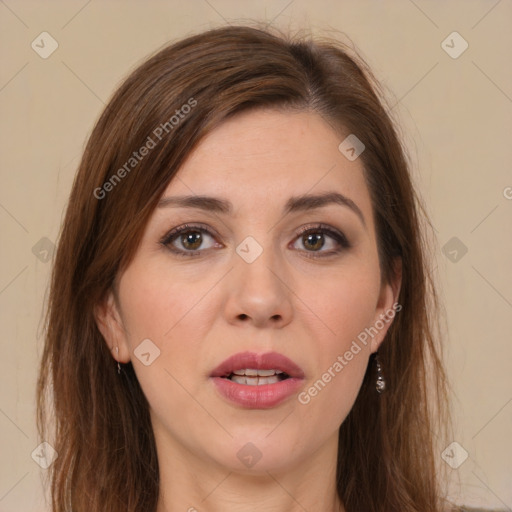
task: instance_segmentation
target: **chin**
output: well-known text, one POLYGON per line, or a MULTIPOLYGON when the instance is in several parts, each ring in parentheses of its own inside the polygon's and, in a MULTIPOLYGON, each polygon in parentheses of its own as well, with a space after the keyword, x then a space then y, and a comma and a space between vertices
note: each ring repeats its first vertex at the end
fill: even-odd
POLYGON ((298 460, 306 456, 306 452, 313 451, 314 447, 309 450, 303 445, 304 435, 298 432, 296 436, 292 435, 289 431, 284 430, 278 434, 277 429, 273 432, 269 428, 262 429, 246 429, 236 432, 233 438, 226 439, 224 443, 212 442, 216 449, 214 453, 210 453, 210 457, 215 460, 217 464, 233 472, 254 475, 290 471, 296 465, 298 460))

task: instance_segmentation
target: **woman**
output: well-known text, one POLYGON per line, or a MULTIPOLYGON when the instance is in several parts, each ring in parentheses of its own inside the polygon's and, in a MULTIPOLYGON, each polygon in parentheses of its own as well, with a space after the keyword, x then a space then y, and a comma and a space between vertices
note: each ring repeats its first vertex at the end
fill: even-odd
POLYGON ((445 424, 446 383, 438 349, 436 298, 428 272, 422 219, 403 149, 368 67, 344 45, 331 41, 291 40, 267 30, 245 27, 224 27, 184 39, 158 52, 134 71, 115 93, 89 139, 71 194, 54 267, 45 346, 39 384, 39 429, 58 454, 51 468, 52 511, 92 511, 265 510, 438 512, 447 508, 435 471, 440 460, 435 443, 445 424), (55 431, 48 431, 47 422, 55 419, 55 431))

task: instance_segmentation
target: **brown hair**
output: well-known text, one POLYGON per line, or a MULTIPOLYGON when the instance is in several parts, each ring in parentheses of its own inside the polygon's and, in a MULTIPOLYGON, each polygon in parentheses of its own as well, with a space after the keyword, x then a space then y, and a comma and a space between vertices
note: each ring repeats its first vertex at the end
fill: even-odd
POLYGON ((402 259, 401 311, 393 322, 378 353, 387 381, 387 391, 379 396, 375 391, 373 364, 369 364, 359 396, 339 432, 337 489, 347 511, 440 512, 442 499, 436 476, 433 437, 445 417, 446 385, 436 330, 438 305, 427 263, 424 215, 420 215, 421 204, 412 185, 405 154, 376 80, 357 52, 341 42, 307 37, 291 38, 270 30, 231 25, 191 36, 161 50, 135 70, 118 89, 98 121, 88 141, 70 197, 55 260, 47 316, 47 332, 38 385, 38 424, 41 437, 52 444, 59 455, 50 469, 53 512, 156 511, 159 487, 159 469, 147 402, 129 362, 118 376, 113 358, 96 325, 93 308, 105 298, 119 272, 130 263, 155 205, 179 168, 204 136, 229 117, 249 108, 268 107, 317 112, 337 130, 355 134, 367 146, 361 156, 372 201, 383 281, 393 279, 397 257, 402 259), (134 151, 150 142, 155 144, 143 159, 132 161, 134 151), (55 423, 50 432, 46 425, 53 418, 55 423))

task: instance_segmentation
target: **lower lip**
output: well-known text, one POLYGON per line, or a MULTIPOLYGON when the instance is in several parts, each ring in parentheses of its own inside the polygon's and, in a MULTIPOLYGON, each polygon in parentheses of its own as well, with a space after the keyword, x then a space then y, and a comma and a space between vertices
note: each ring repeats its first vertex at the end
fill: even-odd
POLYGON ((288 378, 277 383, 254 386, 241 384, 234 382, 229 379, 220 377, 213 377, 212 379, 221 395, 230 401, 246 408, 257 409, 266 409, 274 407, 278 405, 297 392, 301 387, 303 383, 303 379, 299 378, 288 378))

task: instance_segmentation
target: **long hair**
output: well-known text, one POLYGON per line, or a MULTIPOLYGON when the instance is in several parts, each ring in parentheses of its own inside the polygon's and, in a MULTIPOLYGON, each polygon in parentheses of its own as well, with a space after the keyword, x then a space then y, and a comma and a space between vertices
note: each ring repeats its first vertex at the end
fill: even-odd
POLYGON ((441 359, 437 320, 438 302, 428 267, 427 218, 411 179, 407 156, 379 86, 365 62, 350 45, 324 38, 293 37, 257 27, 229 26, 190 36, 157 52, 136 69, 116 91, 92 131, 75 178, 59 240, 53 271, 46 320, 46 335, 38 385, 38 426, 41 438, 49 442, 59 454, 49 470, 52 512, 155 512, 159 488, 159 469, 147 401, 129 362, 118 376, 113 358, 95 323, 93 308, 105 298, 119 272, 131 262, 149 218, 168 184, 199 142, 223 121, 245 110, 262 107, 319 113, 333 128, 355 134, 366 145, 361 157, 373 207, 382 279, 388 282, 394 277, 396 257, 402 259, 402 283, 398 301, 402 306, 378 352, 387 382, 387 391, 380 396, 374 390, 373 364, 369 364, 358 398, 340 429, 336 489, 349 512, 440 512, 442 506, 433 445, 446 413, 446 381, 441 359), (142 159, 137 151, 144 146, 151 148, 142 159))

